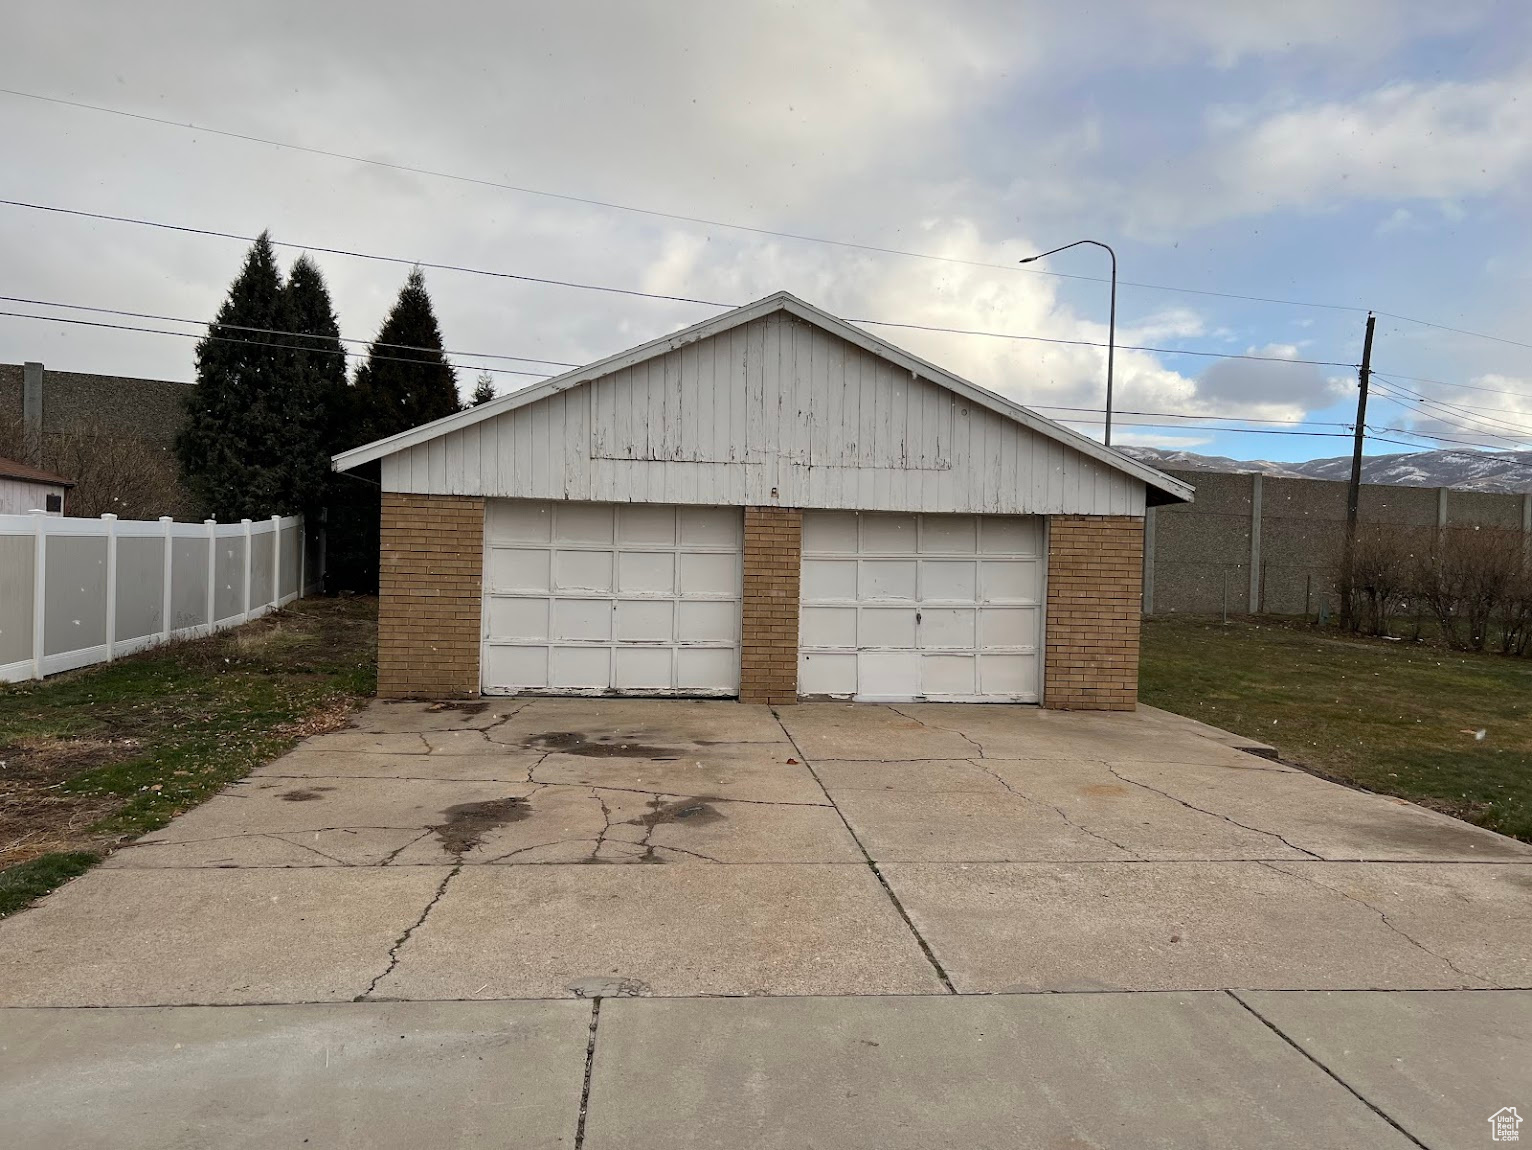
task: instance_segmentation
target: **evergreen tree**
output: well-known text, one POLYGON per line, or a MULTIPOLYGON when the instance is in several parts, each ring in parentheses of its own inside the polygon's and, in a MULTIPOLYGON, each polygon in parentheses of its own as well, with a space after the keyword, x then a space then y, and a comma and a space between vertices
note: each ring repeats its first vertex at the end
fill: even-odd
POLYGON ((284 403, 290 447, 290 495, 295 505, 310 513, 324 502, 332 487, 331 454, 355 444, 347 424, 353 423, 344 351, 327 286, 317 266, 304 254, 292 266, 285 288, 288 324, 295 337, 291 342, 291 370, 286 374, 287 392, 284 403))
POLYGON ((496 394, 493 379, 488 371, 481 371, 477 379, 475 388, 471 397, 471 406, 478 406, 495 398, 496 394))
POLYGON ((289 339, 281 334, 288 324, 289 306, 267 233, 263 232, 251 249, 206 337, 196 347, 196 382, 186 400, 186 418, 176 444, 183 480, 208 515, 223 520, 263 517, 299 509, 281 475, 288 450, 283 438, 283 404, 292 361, 289 339))
POLYGON ((356 375, 355 388, 362 442, 379 439, 440 418, 460 410, 454 373, 443 352, 441 335, 420 268, 413 269, 356 375))

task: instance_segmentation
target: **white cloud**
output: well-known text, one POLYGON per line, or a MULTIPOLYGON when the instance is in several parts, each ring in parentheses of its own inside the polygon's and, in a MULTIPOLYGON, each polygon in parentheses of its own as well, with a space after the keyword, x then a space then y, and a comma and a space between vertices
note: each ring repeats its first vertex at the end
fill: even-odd
POLYGON ((1248 107, 1215 109, 1209 116, 1203 152, 1187 158, 1172 177, 1138 191, 1127 209, 1135 227, 1146 233, 1159 233, 1284 210, 1326 211, 1351 201, 1441 201, 1444 217, 1461 210, 1454 200, 1493 193, 1521 184, 1532 164, 1532 73, 1518 73, 1475 82, 1392 83, 1351 100, 1300 103, 1274 110, 1248 107))

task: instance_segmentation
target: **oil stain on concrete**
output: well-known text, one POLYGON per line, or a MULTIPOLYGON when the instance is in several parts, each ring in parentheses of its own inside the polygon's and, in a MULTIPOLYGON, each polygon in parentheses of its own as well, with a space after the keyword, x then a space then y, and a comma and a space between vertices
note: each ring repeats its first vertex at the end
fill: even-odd
POLYGON ((488 832, 529 817, 530 805, 526 800, 516 797, 454 805, 443 812, 444 822, 430 827, 438 836, 444 849, 450 853, 460 857, 477 846, 488 832))

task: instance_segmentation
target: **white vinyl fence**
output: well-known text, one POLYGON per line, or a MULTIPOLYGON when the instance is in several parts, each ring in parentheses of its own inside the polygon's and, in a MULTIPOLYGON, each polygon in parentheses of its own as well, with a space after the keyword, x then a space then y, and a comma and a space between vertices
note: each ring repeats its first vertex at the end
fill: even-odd
POLYGON ((314 589, 318 548, 309 545, 301 516, 229 524, 118 520, 110 514, 94 520, 35 514, 0 516, 0 682, 37 678, 118 657, 177 639, 198 637, 251 620, 314 589))

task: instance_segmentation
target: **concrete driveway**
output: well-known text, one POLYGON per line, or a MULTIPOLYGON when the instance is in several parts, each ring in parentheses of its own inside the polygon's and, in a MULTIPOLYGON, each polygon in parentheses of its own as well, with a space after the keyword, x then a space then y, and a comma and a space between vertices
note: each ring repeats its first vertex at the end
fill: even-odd
POLYGON ((600 699, 373 705, 347 730, 317 737, 0 927, 0 1126, 15 1146, 317 1145, 332 1146, 829 1147, 1478 1146, 1501 1106, 1532 1112, 1532 848, 1396 800, 1350 791, 1237 749, 1222 734, 1159 711, 1097 716, 1000 707, 807 704, 773 710, 736 704, 600 699))

